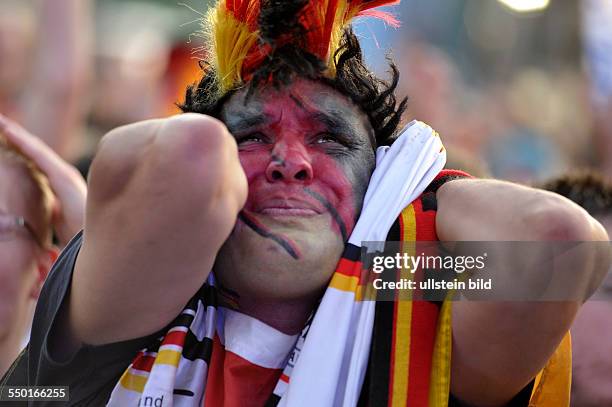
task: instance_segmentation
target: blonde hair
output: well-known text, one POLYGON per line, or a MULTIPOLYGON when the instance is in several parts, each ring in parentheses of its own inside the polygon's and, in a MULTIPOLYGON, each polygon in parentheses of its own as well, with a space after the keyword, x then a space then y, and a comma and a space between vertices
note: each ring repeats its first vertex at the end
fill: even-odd
POLYGON ((42 221, 40 225, 36 222, 34 232, 39 243, 43 245, 47 245, 51 243, 52 233, 52 216, 53 194, 47 177, 34 162, 27 156, 16 146, 10 143, 0 130, 0 162, 10 164, 24 171, 26 176, 29 180, 30 186, 28 190, 24 190, 24 193, 30 193, 32 201, 28 200, 28 204, 34 209, 36 217, 42 221))

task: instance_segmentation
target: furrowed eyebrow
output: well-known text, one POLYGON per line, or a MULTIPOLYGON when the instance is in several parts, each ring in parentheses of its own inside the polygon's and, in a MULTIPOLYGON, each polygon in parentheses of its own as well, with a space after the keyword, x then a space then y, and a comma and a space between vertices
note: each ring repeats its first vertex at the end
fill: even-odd
POLYGON ((239 132, 244 131, 249 129, 266 123, 266 117, 260 114, 251 114, 244 112, 240 112, 235 116, 227 119, 226 125, 230 131, 235 132, 239 132))
POLYGON ((354 143, 362 143, 357 136, 356 138, 357 129, 349 122, 339 115, 330 114, 325 112, 317 112, 312 114, 311 118, 324 124, 325 124, 328 129, 333 131, 348 141, 354 143))

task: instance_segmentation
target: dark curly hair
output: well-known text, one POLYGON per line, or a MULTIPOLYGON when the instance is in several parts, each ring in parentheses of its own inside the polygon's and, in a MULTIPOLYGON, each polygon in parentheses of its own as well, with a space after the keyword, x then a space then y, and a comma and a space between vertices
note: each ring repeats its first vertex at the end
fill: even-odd
MULTIPOLYGON (((344 31, 340 46, 334 56, 336 67, 336 76, 332 79, 324 75, 327 68, 323 62, 313 54, 306 51, 300 39, 304 38, 305 29, 299 22, 299 15, 306 1, 302 0, 293 2, 269 0, 263 1, 259 21, 261 42, 271 46, 272 50, 247 84, 248 89, 247 98, 261 85, 271 83, 278 88, 287 85, 297 77, 321 81, 350 98, 368 117, 374 131, 377 145, 391 145, 407 103, 407 98, 397 101, 395 93, 399 78, 399 71, 390 60, 391 80, 386 81, 377 77, 366 68, 358 39, 350 28, 344 31), (279 41, 279 37, 285 39, 289 36, 295 40, 289 41, 279 41)), ((219 117, 221 108, 234 91, 217 98, 210 96, 220 94, 212 66, 201 66, 205 74, 200 82, 187 88, 184 104, 178 105, 183 112, 203 113, 215 117, 219 117)))

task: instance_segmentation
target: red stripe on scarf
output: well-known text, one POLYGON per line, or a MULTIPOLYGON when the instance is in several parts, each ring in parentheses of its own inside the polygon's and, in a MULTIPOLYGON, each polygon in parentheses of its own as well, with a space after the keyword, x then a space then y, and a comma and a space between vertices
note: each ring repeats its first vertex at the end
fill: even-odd
POLYGON ((150 372, 152 368, 155 361, 155 357, 146 355, 141 351, 133 361, 132 364, 132 368, 136 369, 141 371, 150 372))
POLYGON ((338 264, 335 272, 350 277, 361 277, 362 271, 362 263, 359 261, 352 261, 345 258, 341 258, 338 264))
MULTIPOLYGON (((408 388, 408 406, 428 406, 433 351, 434 347, 439 309, 435 303, 424 301, 414 301, 412 310, 410 362, 409 373, 410 380, 408 388)), ((437 236, 435 230, 435 211, 423 211, 422 203, 420 199, 414 202, 416 226, 416 242, 437 241, 437 236)), ((423 270, 418 270, 419 280, 424 279, 423 270)))
POLYGON ((187 332, 179 331, 172 331, 166 335, 160 346, 167 345, 172 345, 183 346, 185 341, 186 333, 187 332))
POLYGON ((373 276, 368 275, 367 270, 364 270, 363 263, 360 261, 353 261, 345 258, 341 258, 338 264, 335 272, 348 277, 359 277, 359 285, 363 285, 370 282, 368 278, 373 276))
MULTIPOLYGON (((397 328, 397 323, 398 307, 399 301, 395 300, 393 306, 393 330, 391 334, 392 341, 391 342, 391 353, 390 360, 389 373, 388 394, 389 394, 388 401, 390 407, 393 402, 393 392, 395 373, 396 346, 397 328)), ((404 225, 404 218, 400 214, 399 219, 400 238, 403 239, 404 234, 406 225, 404 225)))
POLYGON ((205 395, 204 406, 209 407, 223 406, 228 407, 260 407, 264 405, 272 393, 282 373, 282 369, 271 369, 259 366, 225 349, 217 335, 214 336, 212 356, 208 371, 205 395))

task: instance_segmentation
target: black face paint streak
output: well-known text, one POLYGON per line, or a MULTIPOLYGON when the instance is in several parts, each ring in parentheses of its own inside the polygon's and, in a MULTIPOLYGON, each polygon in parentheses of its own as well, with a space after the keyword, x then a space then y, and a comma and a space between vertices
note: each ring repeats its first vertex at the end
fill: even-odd
POLYGON ((284 168, 286 164, 284 160, 278 156, 274 154, 272 154, 271 157, 272 162, 275 164, 279 165, 279 166, 284 168))
POLYGON ((249 227, 256 233, 265 238, 271 239, 282 247, 293 258, 297 260, 301 257, 299 251, 295 245, 288 240, 269 231, 265 226, 261 224, 254 218, 250 215, 242 211, 241 211, 238 217, 243 223, 249 227))
POLYGON ((326 198, 308 188, 304 188, 304 191, 318 201, 327 209, 338 226, 343 240, 345 243, 348 239, 348 236, 346 224, 336 209, 331 204, 326 198))
POLYGON ((289 96, 295 103, 299 108, 304 109, 304 105, 303 105, 302 101, 299 100, 295 95, 291 94, 289 94, 289 96))
POLYGON ((239 310, 239 303, 240 295, 236 292, 224 286, 218 278, 216 282, 217 289, 216 294, 217 292, 217 299, 219 304, 227 308, 235 310, 239 310))

